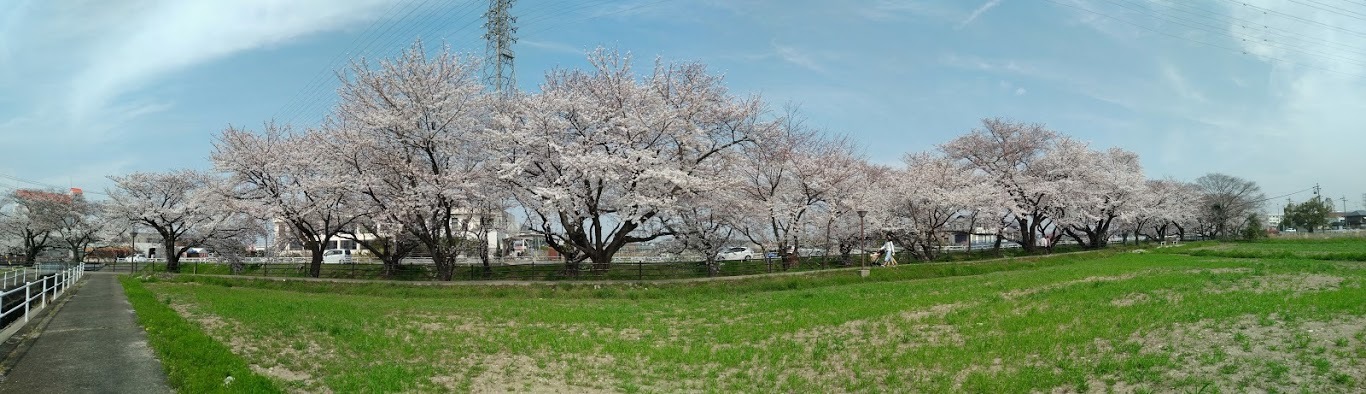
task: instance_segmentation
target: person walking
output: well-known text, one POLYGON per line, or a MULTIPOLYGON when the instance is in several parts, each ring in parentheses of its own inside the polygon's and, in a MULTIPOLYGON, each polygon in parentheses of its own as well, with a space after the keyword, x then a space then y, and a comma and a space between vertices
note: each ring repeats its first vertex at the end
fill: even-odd
POLYGON ((895 251, 895 246, 890 237, 879 250, 882 258, 882 265, 887 266, 896 266, 897 262, 894 257, 895 251))

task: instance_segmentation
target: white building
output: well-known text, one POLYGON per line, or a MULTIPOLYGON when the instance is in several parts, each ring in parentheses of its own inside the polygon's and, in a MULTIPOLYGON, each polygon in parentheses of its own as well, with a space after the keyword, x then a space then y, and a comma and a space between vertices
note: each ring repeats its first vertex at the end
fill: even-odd
MULTIPOLYGON (((457 212, 455 215, 457 228, 468 224, 468 229, 463 238, 472 239, 480 238, 480 223, 488 223, 490 229, 484 242, 492 255, 502 248, 507 248, 506 241, 518 232, 518 225, 515 217, 504 210, 500 215, 484 216, 482 221, 478 214, 467 212, 457 212)), ((266 242, 268 248, 273 244, 273 254, 282 255, 304 255, 308 253, 300 242, 294 239, 287 223, 278 219, 272 221, 266 242)), ((358 242, 335 235, 323 249, 333 249, 351 250, 353 255, 366 255, 370 253, 358 242)), ((375 239, 376 235, 358 230, 355 236, 361 240, 375 239)))

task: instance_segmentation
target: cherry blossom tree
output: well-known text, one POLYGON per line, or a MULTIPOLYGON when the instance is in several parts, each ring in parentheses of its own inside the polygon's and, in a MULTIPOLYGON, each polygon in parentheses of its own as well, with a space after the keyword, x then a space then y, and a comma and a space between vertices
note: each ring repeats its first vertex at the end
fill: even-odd
POLYGON ((934 259, 943 245, 947 230, 952 223, 965 223, 978 211, 1003 202, 1000 190, 973 167, 949 157, 927 153, 915 153, 904 156, 905 167, 893 172, 884 198, 885 206, 876 213, 882 230, 914 256, 926 261, 934 259))
POLYGON ((1129 221, 1137 237, 1142 237, 1152 240, 1165 241, 1171 230, 1181 228, 1187 224, 1193 222, 1197 214, 1196 203, 1200 198, 1198 191, 1191 184, 1169 179, 1146 180, 1142 193, 1132 217, 1129 221))
POLYGON ((843 136, 831 135, 804 126, 795 110, 789 109, 786 115, 780 119, 775 130, 760 135, 758 143, 743 148, 743 157, 747 158, 737 173, 744 179, 740 189, 745 193, 745 220, 740 227, 741 234, 761 247, 776 246, 779 254, 783 256, 786 268, 798 262, 797 252, 804 232, 819 233, 821 225, 813 213, 863 186, 856 183, 863 161, 850 141, 843 136))
POLYGON ((124 176, 110 176, 116 187, 106 191, 110 198, 107 202, 111 216, 151 228, 161 237, 166 257, 167 271, 179 272, 179 255, 192 247, 205 244, 208 240, 224 238, 242 237, 260 232, 262 227, 219 186, 224 182, 205 173, 189 170, 177 170, 163 173, 135 173, 124 176))
POLYGON ((330 137, 320 132, 293 133, 288 127, 267 123, 260 134, 245 129, 230 127, 223 131, 216 142, 211 158, 217 170, 227 174, 232 195, 256 217, 268 220, 279 220, 288 225, 290 232, 311 254, 309 276, 320 277, 324 251, 328 244, 339 232, 353 224, 357 218, 350 206, 354 200, 349 188, 339 187, 351 179, 345 172, 336 171, 330 151, 324 142, 330 137))
POLYGON ((19 248, 25 263, 32 264, 42 252, 57 245, 56 231, 60 227, 62 217, 68 210, 70 196, 54 192, 27 190, 14 190, 6 195, 0 206, 0 233, 7 238, 18 240, 19 248))
POLYGON ((108 235, 107 229, 110 219, 105 213, 104 204, 86 199, 82 194, 71 195, 71 201, 62 208, 54 233, 58 238, 60 244, 69 250, 73 262, 80 262, 84 260, 87 247, 108 235))
POLYGON ((497 118, 497 129, 503 132, 500 176, 526 213, 531 231, 539 233, 550 247, 565 256, 568 272, 576 273, 582 260, 592 261, 594 269, 605 270, 621 247, 675 234, 665 223, 676 217, 680 202, 727 175, 713 172, 710 163, 729 151, 753 142, 756 130, 763 127, 758 118, 760 101, 731 96, 719 77, 708 74, 704 65, 695 63, 666 64, 658 60, 650 73, 639 79, 631 66, 631 59, 613 51, 599 50, 589 55, 589 70, 556 70, 548 73, 539 93, 515 100, 497 118))
POLYGON ((1059 191, 1056 195, 1050 217, 1063 233, 1087 248, 1100 248, 1107 245, 1112 224, 1117 220, 1124 220, 1134 215, 1144 190, 1145 179, 1137 154, 1116 148, 1103 151, 1091 150, 1087 144, 1063 137, 1045 156, 1040 162, 1059 191))
MULTIPOLYGON (((828 251, 834 249, 838 251, 839 265, 848 266, 854 264, 854 259, 850 257, 855 248, 863 249, 869 246, 866 237, 885 227, 884 223, 890 216, 877 212, 886 212, 895 195, 892 188, 895 170, 889 167, 861 162, 848 180, 850 185, 826 203, 819 206, 814 221, 823 225, 824 248, 828 251), (860 218, 858 211, 864 211, 864 217, 860 218)), ((860 262, 867 257, 859 256, 860 262)))
MULTIPOLYGON (((396 59, 381 62, 375 69, 363 60, 352 65, 339 90, 341 97, 326 126, 331 137, 338 172, 348 175, 344 184, 359 195, 367 223, 405 232, 430 252, 440 280, 451 280, 457 256, 473 242, 467 231, 470 220, 506 205, 506 196, 488 193, 496 160, 491 159, 489 145, 507 143, 507 137, 491 133, 488 126, 496 103, 477 79, 478 64, 471 58, 460 57, 447 48, 429 57, 418 42, 396 59)), ((396 246, 405 239, 390 231, 387 241, 396 246)))
POLYGON ((1060 192, 1054 183, 1058 175, 1048 173, 1040 162, 1048 151, 1056 145, 1061 137, 1041 124, 1020 123, 999 118, 991 118, 982 120, 982 127, 940 146, 940 150, 949 157, 971 166, 974 170, 986 175, 990 182, 1008 197, 1006 207, 1010 214, 1009 219, 1016 228, 1015 240, 1027 251, 1034 251, 1038 244, 1038 237, 1043 234, 1049 222, 1049 214, 1054 208, 1054 200, 1060 192))

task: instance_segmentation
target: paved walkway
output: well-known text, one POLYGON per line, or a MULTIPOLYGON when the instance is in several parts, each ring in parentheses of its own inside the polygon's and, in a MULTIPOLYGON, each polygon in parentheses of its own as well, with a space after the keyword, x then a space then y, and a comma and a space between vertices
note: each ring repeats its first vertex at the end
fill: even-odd
POLYGON ((38 324, 29 335, 37 339, 26 341, 4 363, 14 365, 0 383, 0 393, 171 393, 161 364, 148 345, 145 331, 136 324, 132 307, 113 273, 87 272, 85 277, 65 303, 54 304, 47 318, 28 324, 38 324))

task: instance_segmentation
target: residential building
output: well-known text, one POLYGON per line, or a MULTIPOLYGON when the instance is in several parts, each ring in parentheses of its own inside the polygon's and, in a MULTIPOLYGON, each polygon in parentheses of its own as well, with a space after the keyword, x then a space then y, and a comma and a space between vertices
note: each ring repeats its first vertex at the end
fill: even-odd
MULTIPOLYGON (((495 253, 508 247, 507 240, 518 232, 516 217, 505 211, 500 214, 482 216, 471 212, 455 212, 456 227, 463 227, 467 224, 469 229, 464 238, 475 239, 480 237, 481 222, 491 226, 484 243, 491 253, 495 253)), ((284 256, 302 256, 308 254, 300 241, 293 239, 288 224, 281 220, 277 219, 272 221, 268 234, 267 245, 274 244, 273 254, 284 256)), ((336 249, 351 250, 353 255, 369 255, 368 251, 357 241, 334 236, 323 249, 336 249)), ((355 237, 361 240, 375 239, 376 235, 366 232, 358 231, 355 237)))

